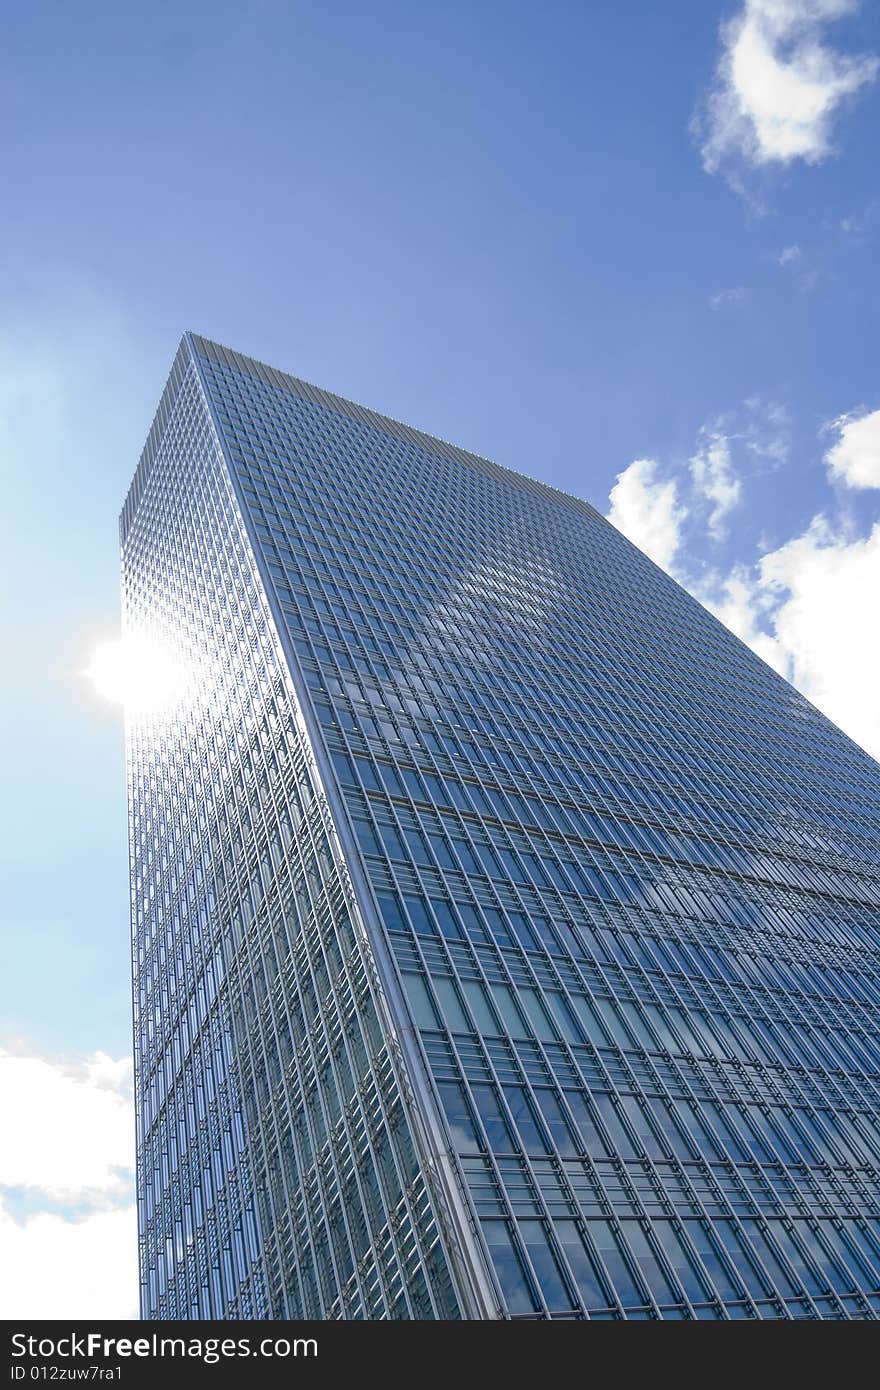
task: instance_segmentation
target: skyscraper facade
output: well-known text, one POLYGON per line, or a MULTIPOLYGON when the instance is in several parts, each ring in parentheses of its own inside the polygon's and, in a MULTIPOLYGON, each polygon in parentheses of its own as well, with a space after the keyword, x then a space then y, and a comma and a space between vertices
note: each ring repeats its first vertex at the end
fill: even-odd
POLYGON ((191 334, 184 337, 121 517, 125 630, 172 657, 179 683, 162 708, 132 714, 128 723, 140 1262, 146 1318, 873 1318, 880 1315, 880 767, 585 503, 191 334))

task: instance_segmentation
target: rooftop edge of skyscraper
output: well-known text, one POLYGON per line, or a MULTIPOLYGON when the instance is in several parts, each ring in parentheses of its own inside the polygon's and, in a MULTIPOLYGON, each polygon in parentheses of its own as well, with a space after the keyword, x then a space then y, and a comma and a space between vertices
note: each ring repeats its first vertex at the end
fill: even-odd
POLYGON ((191 331, 183 334, 138 466, 120 515, 120 537, 123 541, 151 463, 153 450, 163 430, 168 401, 176 389, 178 371, 182 369, 181 358, 188 352, 210 358, 283 391, 352 419, 366 426, 415 444, 451 461, 462 462, 496 479, 521 487, 594 518, 601 518, 601 513, 586 500, 397 420, 191 331))

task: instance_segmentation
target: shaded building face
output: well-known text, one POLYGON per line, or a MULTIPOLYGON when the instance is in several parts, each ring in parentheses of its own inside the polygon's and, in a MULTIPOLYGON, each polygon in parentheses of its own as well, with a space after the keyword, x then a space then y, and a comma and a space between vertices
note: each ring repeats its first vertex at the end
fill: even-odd
POLYGON ((880 768, 586 504, 191 335, 183 341, 122 516, 125 627, 171 654, 181 679, 163 708, 131 717, 128 726, 141 1266, 145 1316, 412 1318, 875 1317, 880 1309, 878 955, 880 951, 880 768))

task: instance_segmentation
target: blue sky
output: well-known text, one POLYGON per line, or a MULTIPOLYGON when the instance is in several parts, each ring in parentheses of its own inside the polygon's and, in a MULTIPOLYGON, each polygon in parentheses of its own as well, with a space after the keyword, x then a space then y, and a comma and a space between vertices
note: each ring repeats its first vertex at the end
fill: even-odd
POLYGON ((880 6, 845 0, 689 0, 524 4, 283 3, 59 4, 6 7, 0 81, 4 215, 0 225, 0 464, 3 470, 4 683, 0 1092, 94 1109, 93 1141, 46 1172, 25 1150, 0 1159, 0 1224, 16 1250, 20 1311, 73 1311, 68 1292, 27 1281, 49 1250, 58 1266, 94 1251, 95 1279, 82 1311, 126 1311, 131 1276, 102 1284, 98 1266, 126 1263, 131 1221, 124 1129, 129 1024, 126 830, 121 722, 80 676, 96 641, 113 635, 119 618, 116 519, 182 330, 191 328, 593 501, 870 750, 880 753, 880 675, 875 610, 880 574, 880 382, 877 374, 880 6))

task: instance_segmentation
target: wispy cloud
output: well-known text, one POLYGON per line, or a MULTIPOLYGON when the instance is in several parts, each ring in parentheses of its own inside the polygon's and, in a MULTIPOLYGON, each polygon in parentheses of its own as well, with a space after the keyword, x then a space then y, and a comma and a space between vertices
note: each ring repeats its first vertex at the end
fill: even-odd
POLYGON ((880 198, 873 197, 863 207, 842 218, 839 224, 840 229, 851 242, 858 244, 875 233, 880 211, 880 198))
POLYGON ((823 32, 829 23, 842 18, 859 8, 860 0, 745 0, 739 12, 721 25, 722 51, 711 92, 695 124, 700 137, 704 168, 711 173, 737 166, 785 166, 797 160, 817 164, 832 152, 832 122, 841 103, 875 78, 880 62, 874 54, 846 54, 823 42, 823 32))
POLYGON ((734 472, 729 438, 720 432, 703 429, 700 433, 698 450, 688 462, 695 490, 709 503, 708 528, 710 536, 717 541, 725 536, 725 521, 730 512, 741 499, 741 482, 734 472))
POLYGON ((771 467, 779 466, 788 460, 791 444, 791 421, 788 407, 783 403, 757 394, 745 399, 742 410, 718 419, 715 429, 724 429, 733 437, 740 438, 748 452, 755 458, 766 461, 771 467))
POLYGON ((735 410, 723 413, 699 428, 693 452, 686 458, 661 462, 652 458, 638 458, 619 474, 609 496, 611 504, 609 519, 668 572, 678 572, 683 533, 702 534, 715 544, 726 539, 728 515, 741 503, 746 480, 781 466, 788 458, 790 422, 785 404, 757 395, 748 398, 735 410))
POLYGON ((734 287, 721 290, 710 296, 709 301, 710 308, 716 310, 727 304, 731 304, 740 302, 747 296, 747 290, 743 287, 734 287))
POLYGON ((798 244, 792 244, 782 249, 776 258, 778 264, 782 267, 784 267, 798 263, 802 258, 803 252, 798 244))

